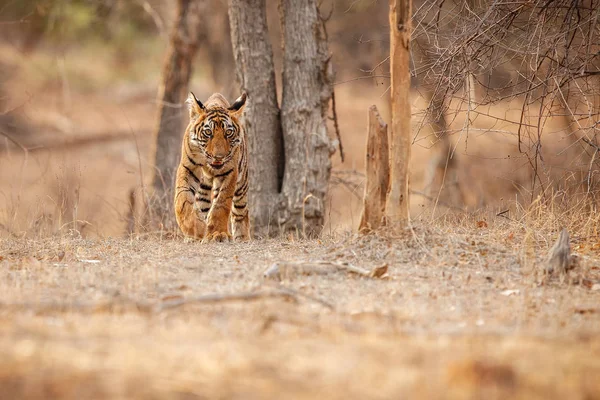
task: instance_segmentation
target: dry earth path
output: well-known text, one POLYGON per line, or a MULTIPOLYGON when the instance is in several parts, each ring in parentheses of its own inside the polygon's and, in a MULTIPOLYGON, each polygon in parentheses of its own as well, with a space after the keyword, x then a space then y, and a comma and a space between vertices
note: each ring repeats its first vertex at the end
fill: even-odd
POLYGON ((481 229, 419 229, 396 236, 347 236, 311 241, 268 240, 239 244, 200 245, 179 240, 139 239, 2 239, 0 248, 0 398, 55 399, 200 399, 229 398, 250 399, 445 398, 600 399, 600 291, 593 285, 600 280, 597 256, 584 250, 595 245, 573 239, 582 252, 583 264, 567 283, 554 279, 542 283, 534 272, 554 233, 539 237, 528 253, 524 251, 525 236, 521 231, 481 229), (311 269, 291 266, 281 280, 264 278, 264 271, 275 265, 312 265, 311 269), (335 265, 367 269, 387 266, 387 274, 378 278, 352 273, 335 265))

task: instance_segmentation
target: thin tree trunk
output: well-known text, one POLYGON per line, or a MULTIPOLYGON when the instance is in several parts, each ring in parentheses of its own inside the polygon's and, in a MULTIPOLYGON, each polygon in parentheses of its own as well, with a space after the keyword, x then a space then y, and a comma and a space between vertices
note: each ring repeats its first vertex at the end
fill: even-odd
POLYGON ((387 205, 387 214, 391 222, 401 226, 408 223, 409 215, 409 169, 411 138, 410 72, 409 70, 412 0, 390 0, 390 43, 391 85, 392 119, 391 128, 391 189, 387 205))
POLYGON ((359 232, 367 233, 374 230, 378 229, 382 224, 385 213, 386 202, 389 186, 389 161, 388 132, 387 125, 380 116, 378 112, 377 107, 373 105, 369 108, 367 133, 366 176, 366 182, 363 202, 363 209, 359 226, 359 232))
POLYGON ((329 63, 330 57, 325 36, 315 0, 282 0, 284 55, 283 65, 282 124, 284 135, 285 159, 285 170, 282 191, 282 211, 280 215, 280 222, 284 230, 300 231, 304 236, 314 236, 320 234, 324 223, 325 201, 331 169, 330 157, 332 148, 327 132, 326 120, 331 94, 332 71, 329 63))
MULTIPOLYGON (((244 118, 249 146, 249 192, 250 216, 255 235, 262 235, 267 233, 269 227, 278 225, 275 213, 283 172, 284 155, 279 111, 277 100, 273 54, 267 27, 265 0, 231 0, 229 10, 232 42, 236 64, 236 75, 242 89, 246 91, 249 99, 244 118)), ((274 228, 270 233, 277 233, 274 228)))
POLYGON ((424 192, 433 203, 433 211, 434 215, 439 200, 443 193, 447 193, 447 201, 454 206, 461 207, 466 203, 464 189, 459 180, 458 171, 458 163, 453 153, 452 143, 448 130, 445 113, 445 93, 434 93, 434 89, 429 85, 422 85, 421 90, 425 97, 430 96, 430 118, 432 127, 439 143, 436 144, 434 153, 431 157, 425 173, 424 182, 424 192))
POLYGON ((183 135, 183 125, 182 121, 183 111, 182 104, 186 97, 192 70, 191 64, 197 49, 202 31, 202 0, 177 0, 177 16, 171 34, 169 48, 163 69, 162 78, 157 98, 158 102, 158 110, 157 125, 154 136, 154 166, 152 182, 153 191, 152 202, 150 210, 152 212, 151 219, 165 228, 169 229, 174 226, 174 214, 172 208, 173 189, 175 172, 180 158, 181 143, 183 135))
POLYGON ((200 50, 200 56, 209 60, 210 73, 214 85, 214 91, 218 92, 224 95, 226 99, 234 100, 240 96, 238 84, 232 77, 235 76, 235 65, 232 45, 230 24, 228 12, 229 5, 227 1, 219 0, 204 0, 206 4, 206 8, 211 11, 204 14, 204 29, 206 38, 205 42, 200 50))

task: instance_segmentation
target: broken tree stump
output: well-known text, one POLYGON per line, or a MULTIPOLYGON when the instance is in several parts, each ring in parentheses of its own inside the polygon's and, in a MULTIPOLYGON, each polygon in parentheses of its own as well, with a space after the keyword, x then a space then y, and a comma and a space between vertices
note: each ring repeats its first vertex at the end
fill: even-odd
POLYGON ((571 253, 570 239, 569 234, 566 228, 563 228, 560 233, 558 238, 550 250, 547 257, 545 270, 547 274, 558 273, 562 278, 570 270, 575 268, 577 265, 577 256, 571 253))
POLYGON ((389 188, 390 178, 389 152, 388 135, 388 127, 381 117, 375 105, 369 107, 366 161, 366 182, 363 203, 363 209, 359 226, 359 232, 366 233, 379 228, 384 221, 387 197, 389 188))

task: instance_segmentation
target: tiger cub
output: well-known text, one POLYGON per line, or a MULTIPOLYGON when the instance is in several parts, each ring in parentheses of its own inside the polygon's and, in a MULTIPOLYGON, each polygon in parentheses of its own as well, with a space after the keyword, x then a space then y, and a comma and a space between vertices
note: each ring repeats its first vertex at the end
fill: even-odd
POLYGON ((240 121, 247 97, 245 92, 231 105, 221 94, 215 93, 203 104, 190 92, 187 101, 190 119, 183 140, 181 161, 176 174, 175 210, 177 223, 184 234, 188 237, 202 239, 202 243, 214 241, 220 242, 232 239, 229 229, 229 220, 231 219, 234 240, 250 240, 247 194, 248 186, 247 142, 245 136, 245 131, 240 121))

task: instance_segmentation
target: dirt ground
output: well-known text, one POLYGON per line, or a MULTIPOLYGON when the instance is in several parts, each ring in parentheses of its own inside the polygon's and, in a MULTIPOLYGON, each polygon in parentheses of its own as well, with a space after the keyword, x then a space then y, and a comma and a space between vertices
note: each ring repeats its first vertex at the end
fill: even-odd
MULTIPOLYGON (((0 42, 0 68, 5 68, 1 112, 10 109, 25 129, 16 136, 29 150, 23 151, 4 137, 0 142, 0 399, 402 399, 600 399, 600 220, 597 212, 559 193, 546 207, 516 200, 517 193, 530 202, 528 164, 517 151, 515 129, 521 100, 498 104, 468 116, 457 102, 449 120, 468 211, 445 206, 444 195, 435 206, 423 196, 425 171, 433 153, 435 140, 431 126, 422 119, 427 104, 415 90, 413 104, 415 136, 411 164, 413 229, 356 237, 363 187, 367 110, 374 103, 389 122, 388 79, 361 79, 377 63, 387 32, 387 10, 380 22, 367 21, 368 29, 331 29, 332 47, 340 60, 336 86, 337 108, 346 162, 336 154, 323 239, 306 241, 289 237, 240 243, 207 245, 143 233, 126 236, 129 191, 144 189, 152 167, 149 150, 156 109, 156 93, 166 42, 157 38, 135 41, 138 56, 122 67, 111 44, 77 44, 56 48, 47 44, 28 54, 0 42), (545 256, 563 226, 571 233, 572 250, 580 256, 580 265, 566 277, 543 278, 545 256), (377 279, 330 268, 332 264, 370 270, 387 266, 387 274, 377 279), (265 269, 291 263, 301 270, 284 274, 281 280, 264 278, 265 269), (366 60, 361 69, 342 61, 360 54, 366 60)), ((217 89, 199 60, 191 88, 203 99, 217 89)), ((556 118, 545 125, 545 150, 564 140, 565 124, 556 118)), ((342 18, 362 19, 342 10, 342 18)), ((544 157, 550 167, 553 157, 544 157)))
POLYGON ((530 229, 502 218, 492 221, 438 221, 436 229, 424 221, 415 221, 413 230, 361 237, 347 234, 311 241, 284 239, 208 245, 174 239, 146 238, 90 240, 68 237, 49 239, 6 239, 0 245, 0 398, 55 399, 113 398, 117 399, 310 398, 443 398, 600 399, 600 275, 597 236, 573 235, 573 248, 580 256, 580 266, 562 281, 556 277, 545 279, 537 273, 557 233, 549 229, 530 229), (387 265, 388 273, 379 279, 321 267, 285 273, 281 280, 264 278, 264 271, 271 266, 324 261, 347 264, 368 270, 387 265))

